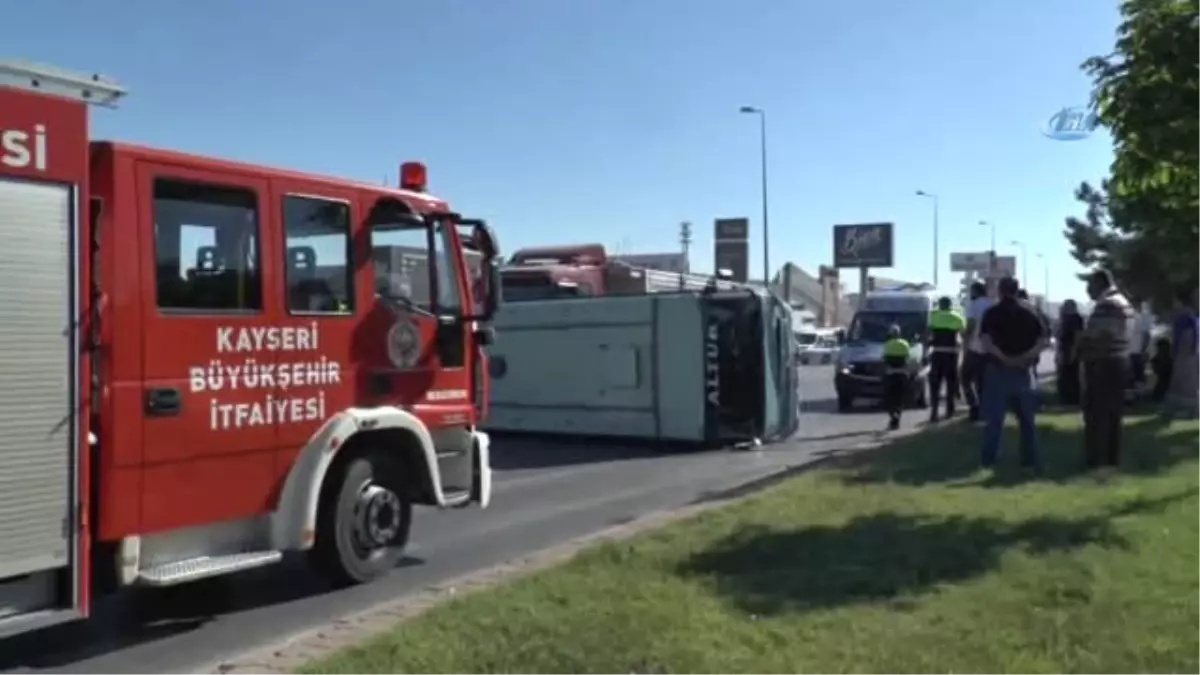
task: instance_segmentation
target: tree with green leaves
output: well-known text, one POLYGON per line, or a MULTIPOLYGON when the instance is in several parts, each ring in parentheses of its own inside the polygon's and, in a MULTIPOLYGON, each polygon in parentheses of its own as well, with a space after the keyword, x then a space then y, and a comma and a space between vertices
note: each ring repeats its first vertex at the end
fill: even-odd
POLYGON ((1180 285, 1193 290, 1198 284, 1200 237, 1200 81, 1198 23, 1200 0, 1123 0, 1117 42, 1113 54, 1089 58, 1081 67, 1094 79, 1093 104, 1099 123, 1112 131, 1115 154, 1110 176, 1097 188, 1083 182, 1075 195, 1086 207, 1085 218, 1067 218, 1065 234, 1077 261, 1088 267, 1106 266, 1131 295, 1163 306, 1180 285))
MULTIPOLYGON (((1190 255, 1187 250, 1171 251, 1163 248, 1159 237, 1136 228, 1114 218, 1110 209, 1109 193, 1111 181, 1105 179, 1099 188, 1083 182, 1074 195, 1086 205, 1085 217, 1081 219, 1072 217, 1067 218, 1066 236, 1072 247, 1073 258, 1088 268, 1103 267, 1111 272, 1121 288, 1136 299, 1148 301, 1161 310, 1168 308, 1175 289, 1181 286, 1192 288, 1196 285, 1197 271, 1196 243, 1191 244, 1190 255)), ((1196 238, 1193 224, 1193 243, 1196 238)))

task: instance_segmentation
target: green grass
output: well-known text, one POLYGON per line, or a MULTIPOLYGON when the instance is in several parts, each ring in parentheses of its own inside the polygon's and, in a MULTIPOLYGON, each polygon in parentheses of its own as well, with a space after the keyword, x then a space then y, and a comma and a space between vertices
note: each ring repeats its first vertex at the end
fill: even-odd
POLYGON ((1015 429, 1008 430, 1006 455, 995 475, 976 470, 980 430, 961 424, 903 440, 872 453, 836 460, 734 504, 629 540, 594 546, 564 565, 448 602, 361 645, 304 666, 309 673, 504 672, 1198 672, 1198 582, 1197 423, 1137 416, 1127 419, 1125 465, 1116 474, 1098 475, 1081 472, 1078 414, 1050 413, 1039 419, 1045 474, 1024 479, 1014 467, 1015 429))

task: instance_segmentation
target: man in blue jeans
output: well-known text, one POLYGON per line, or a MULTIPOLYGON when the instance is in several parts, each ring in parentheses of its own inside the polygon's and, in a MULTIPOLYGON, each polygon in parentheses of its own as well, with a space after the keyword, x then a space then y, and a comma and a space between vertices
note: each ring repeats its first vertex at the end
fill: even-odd
POLYGON ((982 463, 986 469, 994 466, 999 453, 1004 421, 1010 402, 1014 402, 1020 428, 1021 466, 1032 471, 1038 466, 1034 421, 1035 404, 1030 369, 1037 363, 1049 337, 1046 325, 1031 307, 1018 299, 1019 284, 1013 278, 1003 278, 998 285, 999 301, 984 313, 980 322, 980 343, 984 353, 984 381, 981 404, 984 423, 982 463))

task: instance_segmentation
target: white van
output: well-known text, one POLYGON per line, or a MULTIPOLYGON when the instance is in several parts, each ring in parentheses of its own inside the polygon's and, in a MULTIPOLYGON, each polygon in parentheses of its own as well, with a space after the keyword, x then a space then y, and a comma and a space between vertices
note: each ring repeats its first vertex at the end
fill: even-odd
POLYGON ((921 291, 880 291, 866 294, 841 342, 834 378, 839 412, 849 410, 856 399, 882 399, 884 370, 882 350, 890 325, 900 326, 902 337, 912 344, 912 370, 908 402, 921 409, 927 406, 927 367, 923 366, 924 341, 928 328, 929 315, 935 306, 935 294, 921 291))
POLYGON ((836 358, 838 350, 838 328, 820 328, 813 326, 805 326, 794 332, 798 363, 806 365, 811 364, 832 363, 836 358))

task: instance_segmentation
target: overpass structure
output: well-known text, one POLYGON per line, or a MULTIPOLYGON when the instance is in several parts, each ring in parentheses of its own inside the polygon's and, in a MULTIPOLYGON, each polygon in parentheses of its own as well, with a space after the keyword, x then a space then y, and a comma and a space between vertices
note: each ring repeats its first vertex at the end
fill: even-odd
POLYGON ((831 277, 823 281, 810 274, 795 264, 789 262, 784 265, 772 280, 772 287, 780 296, 786 298, 793 307, 802 307, 811 311, 816 315, 818 325, 825 326, 848 325, 855 309, 841 291, 837 278, 831 277))

